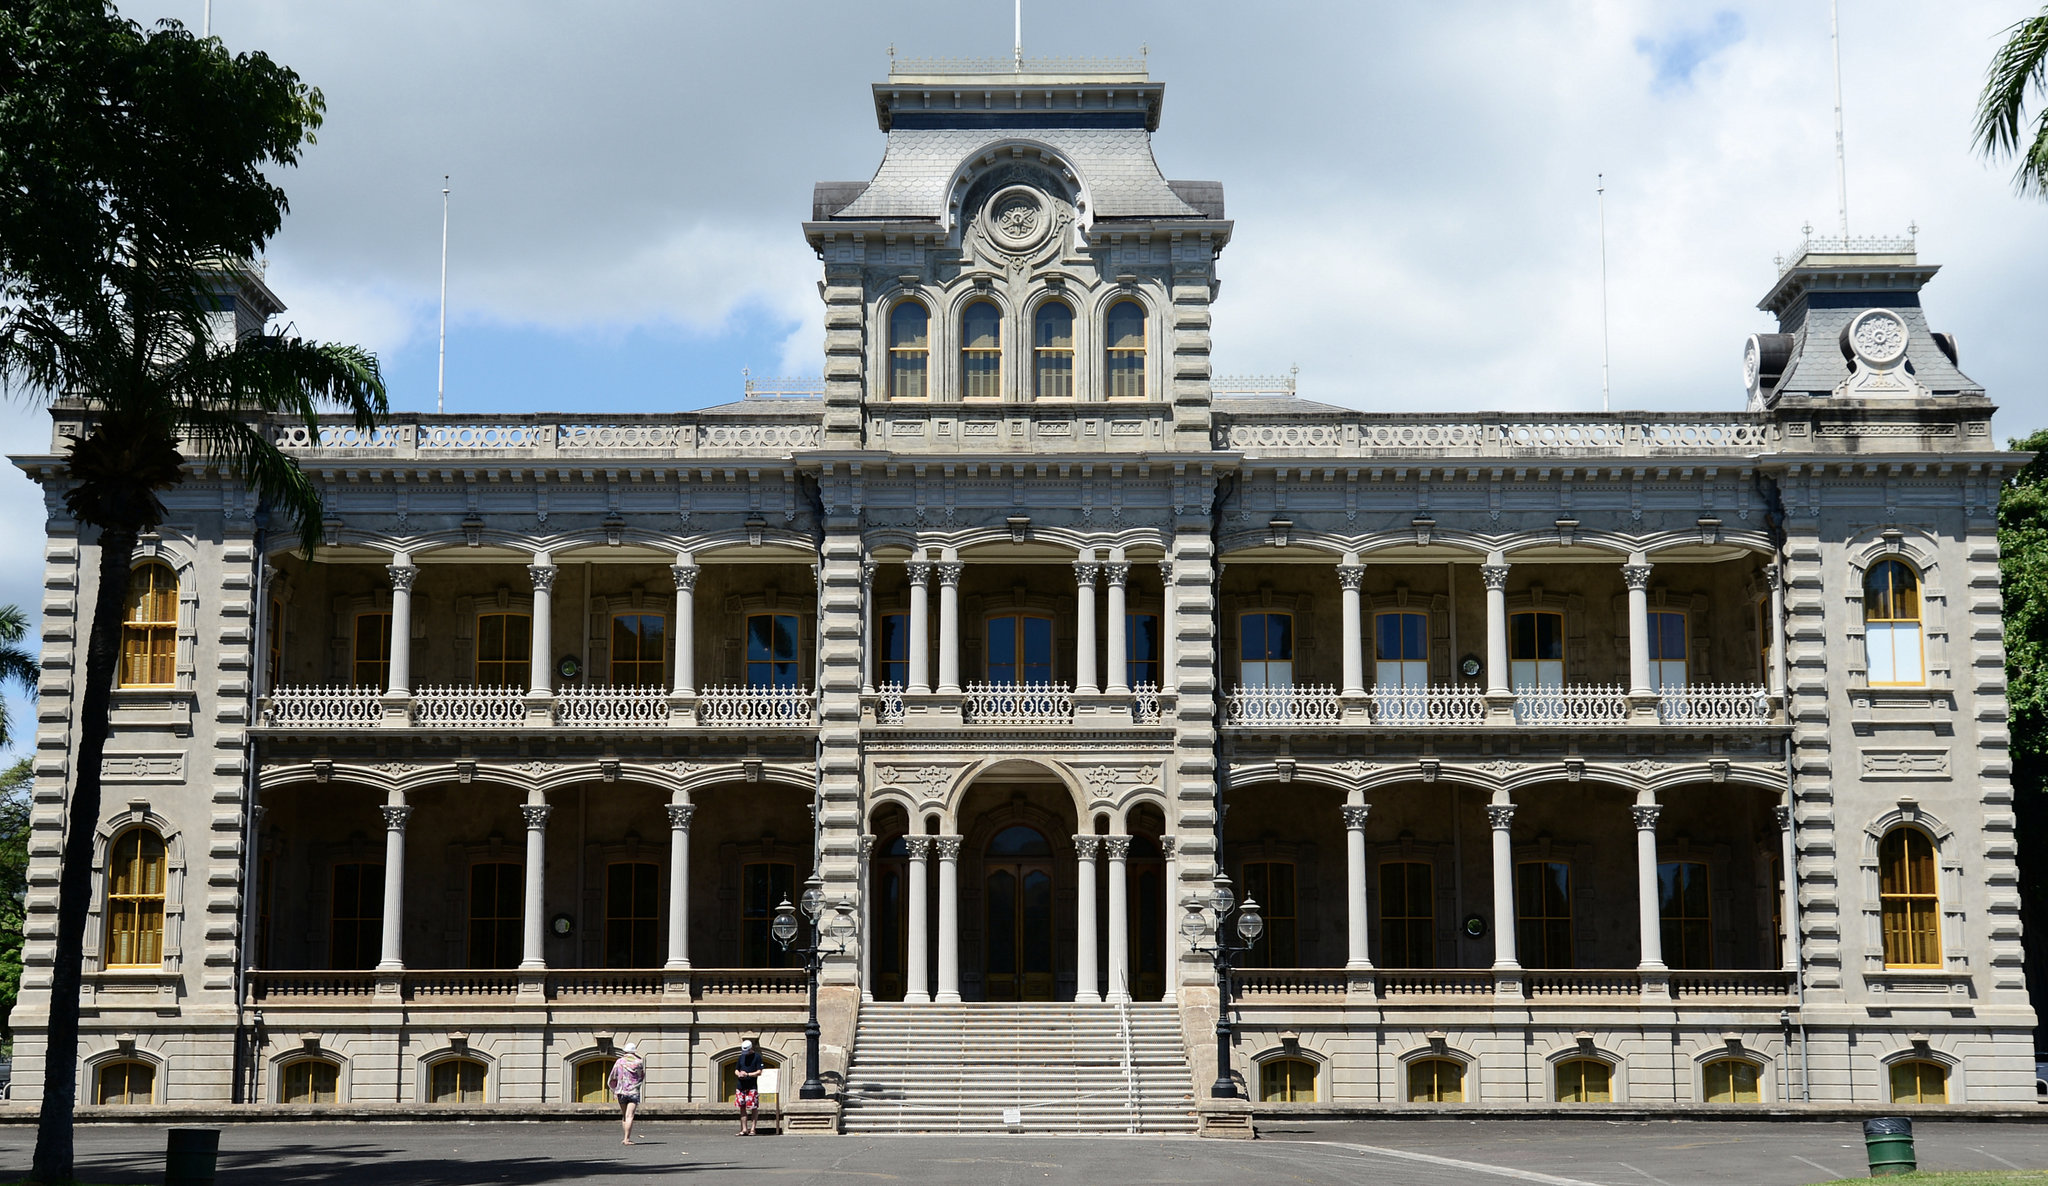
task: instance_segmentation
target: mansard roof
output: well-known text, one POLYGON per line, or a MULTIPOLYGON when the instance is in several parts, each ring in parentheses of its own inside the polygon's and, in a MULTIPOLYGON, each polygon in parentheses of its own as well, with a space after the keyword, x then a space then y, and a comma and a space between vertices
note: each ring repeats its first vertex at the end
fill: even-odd
POLYGON ((1149 133, 1142 128, 1006 128, 897 129, 890 132, 884 157, 872 181, 850 203, 828 215, 835 219, 900 219, 943 220, 947 217, 952 185, 963 164, 992 149, 1026 142, 1051 148, 1072 165, 1091 199, 1094 219, 1137 218, 1200 218, 1210 216, 1186 201, 1164 177, 1153 156, 1149 133))

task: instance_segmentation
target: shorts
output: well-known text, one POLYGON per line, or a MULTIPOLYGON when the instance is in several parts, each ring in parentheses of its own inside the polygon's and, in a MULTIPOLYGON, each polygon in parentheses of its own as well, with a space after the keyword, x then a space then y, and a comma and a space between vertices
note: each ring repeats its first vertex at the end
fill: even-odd
POLYGON ((759 1109, 759 1090, 745 1089, 740 1089, 735 1092, 735 1104, 742 1111, 759 1109))
POLYGON ((616 1102, 621 1105, 636 1104, 640 1102, 640 1095, 637 1093, 620 1093, 615 1096, 616 1102))

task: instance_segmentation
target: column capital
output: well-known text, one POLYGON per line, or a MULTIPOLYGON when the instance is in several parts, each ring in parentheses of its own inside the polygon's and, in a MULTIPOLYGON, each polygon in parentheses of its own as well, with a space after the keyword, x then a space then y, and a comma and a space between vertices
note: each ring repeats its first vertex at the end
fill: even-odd
POLYGON ((933 838, 935 852, 938 858, 943 861, 956 860, 959 855, 964 838, 956 835, 942 835, 933 838))
POLYGON ((1663 807, 1657 804, 1639 804, 1631 806, 1630 811, 1635 827, 1640 831, 1654 831, 1663 807))
POLYGON ((1620 571, 1626 588, 1632 591, 1647 589, 1652 571, 1652 565, 1646 564, 1627 564, 1622 566, 1620 571))
POLYGON ((410 564, 393 564, 385 567, 394 591, 410 592, 418 574, 418 568, 410 564))
POLYGON ((1790 830, 1793 825, 1793 809, 1785 804, 1774 807, 1773 812, 1777 827, 1781 830, 1790 830))
POLYGON ((693 592, 700 570, 698 565, 672 565, 670 569, 676 590, 680 592, 693 592))
POLYGON ((1341 808, 1343 821, 1346 829, 1361 830, 1365 828, 1370 809, 1369 803, 1361 805, 1346 805, 1341 808))
POLYGON ((1080 860, 1089 861, 1095 860, 1100 851, 1102 837, 1092 835, 1074 835, 1073 840, 1077 856, 1080 860))
POLYGON ((1174 576, 1174 563, 1170 558, 1159 562, 1159 569, 1163 583, 1169 587, 1173 584, 1174 576))
POLYGON ((1341 589, 1350 592, 1355 592, 1361 589, 1364 575, 1366 571, 1364 565, 1338 565, 1336 572, 1341 589))
POLYGON ((541 804, 524 804, 519 808, 529 830, 541 830, 545 828, 552 809, 551 805, 541 804))
POLYGON ((1103 575, 1108 585, 1120 588, 1126 585, 1130 569, 1130 564, 1122 562, 1110 562, 1102 566, 1103 575))
POLYGON ((1510 568, 1507 564, 1486 564, 1479 567, 1485 588, 1491 591, 1500 591, 1505 589, 1510 568))
POLYGON ((1129 835, 1110 835, 1102 837, 1105 855, 1112 861, 1123 860, 1128 858, 1133 837, 1129 835))
POLYGON ((1167 859, 1172 859, 1175 855, 1177 838, 1173 836, 1161 836, 1158 841, 1162 856, 1167 859))
POLYGON ((873 559, 864 559, 861 563, 861 583, 864 590, 870 589, 878 566, 873 559))
POLYGON ((928 561, 917 560, 908 562, 905 565, 907 577, 912 585, 926 585, 929 581, 934 566, 928 561))
POLYGON ((527 571, 536 592, 550 592, 559 571, 553 564, 546 565, 528 565, 527 571))
POLYGON ((1509 830, 1518 805, 1509 804, 1488 804, 1486 810, 1490 827, 1498 831, 1509 830))
POLYGON ((413 808, 409 805, 399 804, 387 804, 379 806, 388 831, 403 832, 413 808))
POLYGON ((863 834, 859 839, 858 855, 864 861, 870 858, 877 838, 874 834, 863 834))
POLYGON ((905 837, 906 843, 907 856, 914 860, 923 860, 930 854, 933 838, 927 835, 911 835, 905 837))
POLYGON ((688 832, 695 809, 693 804, 667 804, 666 810, 671 828, 676 831, 688 832))
POLYGON ((1092 562, 1077 562, 1072 565, 1077 585, 1092 587, 1096 584, 1101 566, 1092 562))
POLYGON ((957 587, 964 570, 964 564, 959 562, 939 562, 936 567, 941 585, 945 587, 957 587))
POLYGON ((1781 565, 1774 563, 1763 566, 1762 575, 1765 586, 1769 589, 1778 589, 1782 580, 1782 570, 1781 565))

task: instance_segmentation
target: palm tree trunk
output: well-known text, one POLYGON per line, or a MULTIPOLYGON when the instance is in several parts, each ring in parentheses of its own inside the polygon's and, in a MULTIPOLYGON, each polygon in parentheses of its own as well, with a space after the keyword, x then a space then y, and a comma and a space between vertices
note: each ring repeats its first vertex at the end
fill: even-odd
POLYGON ((50 981, 43 1097, 30 1181, 51 1183, 71 1181, 74 1167, 74 1112, 78 1095, 78 1037, 84 937, 90 908, 94 839, 101 814, 103 753, 110 730, 111 692, 119 662, 125 602, 138 532, 133 526, 101 530, 98 583, 86 657, 84 692, 78 720, 79 743, 72 768, 75 782, 67 811, 58 904, 58 929, 50 981))

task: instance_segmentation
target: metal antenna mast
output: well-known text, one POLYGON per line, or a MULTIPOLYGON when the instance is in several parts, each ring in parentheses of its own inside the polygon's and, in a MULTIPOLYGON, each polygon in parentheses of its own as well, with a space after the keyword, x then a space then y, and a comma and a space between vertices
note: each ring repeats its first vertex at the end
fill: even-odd
POLYGON ((210 38, 212 0, 205 0, 203 16, 202 38, 210 38))
POLYGON ((1835 99, 1834 108, 1836 165, 1840 232, 1845 241, 1849 234, 1846 188, 1845 151, 1843 123, 1842 76, 1839 40, 1838 0, 1830 0, 1830 34, 1833 56, 1835 99))
POLYGON ((1596 194, 1599 210, 1601 303, 1602 329, 1602 387, 1603 413, 1610 410, 1610 367, 1608 311, 1607 274, 1604 215, 1604 174, 1596 174, 1596 194))
POLYGON ((437 414, 445 412, 446 311, 447 285, 447 261, 449 190, 448 185, 449 175, 444 175, 444 201, 441 258, 441 274, 439 332, 439 359, 437 375, 437 414))

